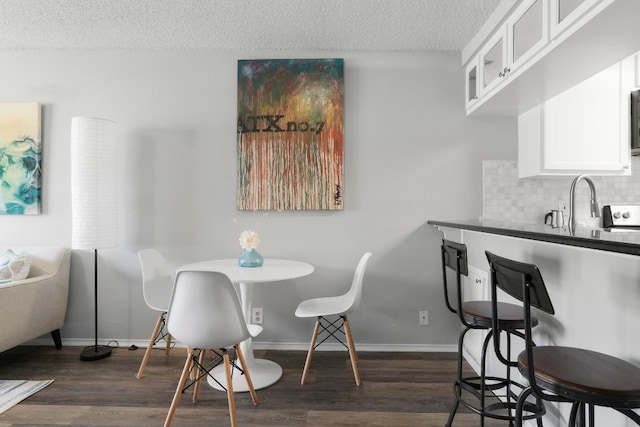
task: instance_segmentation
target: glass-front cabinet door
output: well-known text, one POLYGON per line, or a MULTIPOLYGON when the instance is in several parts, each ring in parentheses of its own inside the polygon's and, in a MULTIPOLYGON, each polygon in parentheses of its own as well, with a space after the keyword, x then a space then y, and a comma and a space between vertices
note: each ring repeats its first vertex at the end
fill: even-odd
POLYGON ((558 21, 559 23, 565 20, 571 13, 577 9, 577 7, 586 2, 586 0, 558 0, 558 21))
POLYGON ((479 75, 481 84, 479 86, 481 96, 500 83, 508 74, 509 70, 507 66, 507 60, 506 37, 507 35, 506 26, 504 26, 489 39, 479 54, 479 65, 480 69, 479 75))
POLYGON ((551 38, 554 39, 557 37, 594 6, 603 0, 550 0, 550 30, 551 38))
POLYGON ((514 70, 529 59, 543 48, 548 43, 548 20, 546 19, 548 12, 548 0, 525 0, 511 16, 507 24, 508 28, 509 48, 507 62, 510 68, 514 70))
POLYGON ((466 108, 468 109, 477 102, 479 93, 478 94, 479 88, 478 86, 479 78, 478 55, 466 66, 466 83, 465 100, 466 108))

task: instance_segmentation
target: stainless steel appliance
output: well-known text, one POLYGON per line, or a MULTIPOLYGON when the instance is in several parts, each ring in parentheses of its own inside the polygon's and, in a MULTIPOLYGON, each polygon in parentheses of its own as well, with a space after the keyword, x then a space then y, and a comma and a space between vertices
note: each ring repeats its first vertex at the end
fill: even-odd
POLYGON ((603 207, 603 213, 602 220, 603 228, 607 231, 640 231, 640 205, 607 205, 603 207))
POLYGON ((640 89, 635 91, 631 92, 630 100, 631 120, 631 155, 640 155, 640 89))
POLYGON ((545 224, 549 224, 548 220, 551 219, 551 221, 550 225, 554 228, 560 228, 564 227, 564 219, 563 212, 559 210, 552 210, 552 211, 546 214, 545 217, 545 224))

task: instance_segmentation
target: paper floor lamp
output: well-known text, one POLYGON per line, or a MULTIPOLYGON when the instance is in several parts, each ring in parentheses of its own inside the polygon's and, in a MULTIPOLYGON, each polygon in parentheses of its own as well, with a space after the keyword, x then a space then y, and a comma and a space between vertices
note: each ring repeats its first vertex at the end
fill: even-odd
POLYGON ((71 178, 72 212, 72 249, 92 249, 94 253, 94 306, 95 345, 86 347, 79 356, 83 360, 99 360, 111 355, 111 348, 107 346, 98 346, 98 249, 115 247, 118 243, 117 157, 116 123, 104 119, 84 117, 73 117, 71 125, 71 178))

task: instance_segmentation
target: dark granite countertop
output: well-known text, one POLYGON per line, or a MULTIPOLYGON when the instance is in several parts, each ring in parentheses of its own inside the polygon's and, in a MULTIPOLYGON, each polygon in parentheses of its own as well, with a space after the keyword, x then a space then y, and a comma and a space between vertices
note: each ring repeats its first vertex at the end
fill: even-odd
POLYGON ((552 243, 633 255, 640 255, 640 231, 617 231, 611 232, 600 229, 593 229, 586 227, 577 227, 575 232, 571 233, 567 227, 561 228, 553 228, 549 225, 484 219, 478 220, 430 220, 426 222, 431 225, 461 229, 547 242, 552 243))

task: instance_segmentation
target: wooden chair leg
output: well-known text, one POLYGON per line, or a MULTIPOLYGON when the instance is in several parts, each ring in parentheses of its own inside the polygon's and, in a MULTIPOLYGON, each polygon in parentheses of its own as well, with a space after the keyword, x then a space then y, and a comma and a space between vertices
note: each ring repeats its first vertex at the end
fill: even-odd
POLYGON ((231 366, 228 352, 225 352, 223 356, 224 363, 226 375, 227 389, 227 394, 231 423, 231 427, 237 427, 237 418, 236 414, 235 401, 233 393, 233 387, 231 371, 231 366))
POLYGON ((235 344, 235 349, 241 364, 249 389, 254 405, 258 405, 258 401, 254 386, 251 378, 250 373, 247 367, 244 356, 239 344, 235 344))
POLYGON ((305 383, 308 372, 313 354, 318 333, 320 324, 320 317, 316 321, 311 341, 310 345, 306 359, 302 376, 301 380, 301 384, 305 383))
MULTIPOLYGON (((194 386, 194 389, 192 401, 195 402, 198 400, 201 382, 204 378, 200 377, 194 386)), ((206 353, 206 350, 201 350, 198 360, 199 365, 202 366, 204 365, 204 361, 206 353)), ((195 374, 197 379, 197 377, 202 375, 203 371, 199 367, 195 374)))
POLYGON ((349 352, 349 354, 353 371, 356 384, 358 387, 361 383, 360 377, 358 369, 358 362, 357 355, 351 331, 347 316, 346 315, 343 317, 344 321, 343 321, 349 352))
POLYGON ((172 338, 171 334, 167 333, 166 338, 165 356, 169 356, 171 346, 172 338))
POLYGON ((136 377, 137 379, 141 378, 149 357, 152 349, 155 343, 155 340, 159 332, 163 322, 163 315, 161 315, 157 321, 151 337, 148 344, 136 377))
POLYGON ((168 427, 170 426, 176 410, 185 384, 190 371, 193 365, 192 356, 191 358, 192 352, 191 348, 189 348, 186 361, 172 401, 167 417, 164 424, 164 427, 168 427))
MULTIPOLYGON (((196 379, 198 374, 198 371, 194 369, 193 368, 190 372, 189 379, 192 381, 196 379)), ((187 350, 188 352, 192 352, 192 348, 190 347, 188 347, 187 350)), ((202 351, 204 351, 203 349, 202 351)))

